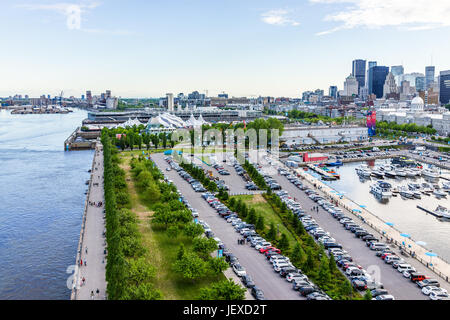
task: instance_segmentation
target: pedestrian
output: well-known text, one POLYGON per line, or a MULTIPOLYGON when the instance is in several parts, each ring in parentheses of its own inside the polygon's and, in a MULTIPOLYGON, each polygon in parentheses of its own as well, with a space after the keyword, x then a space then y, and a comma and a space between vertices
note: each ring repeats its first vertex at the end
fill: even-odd
POLYGON ((84 262, 84 266, 87 266, 87 261, 85 260, 84 262))
POLYGON ((237 241, 238 246, 240 243, 239 238, 237 241))
POLYGON ((80 266, 83 266, 83 262, 81 258, 80 261, 80 266))
POLYGON ((92 290, 90 296, 91 296, 91 300, 94 300, 94 293, 92 290))
POLYGON ((99 296, 100 291, 99 291, 98 287, 96 291, 97 296, 99 296))
POLYGON ((87 246, 85 250, 86 254, 88 254, 88 248, 87 246))

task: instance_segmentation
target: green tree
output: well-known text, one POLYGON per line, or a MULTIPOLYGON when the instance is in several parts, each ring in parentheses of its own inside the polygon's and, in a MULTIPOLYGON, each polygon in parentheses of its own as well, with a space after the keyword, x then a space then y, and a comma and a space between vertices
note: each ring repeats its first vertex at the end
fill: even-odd
POLYGON ((193 223, 195 222, 191 222, 184 226, 184 231, 183 229, 184 234, 192 239, 193 239, 201 235, 204 231, 203 227, 199 224, 193 223))
POLYGON ((271 241, 273 241, 277 239, 277 231, 275 227, 275 224, 272 222, 271 221, 270 228, 267 234, 267 238, 271 241))
POLYGON ((264 230, 265 225, 264 218, 262 215, 259 215, 255 226, 256 230, 260 231, 260 232, 264 230))
POLYGON ((280 240, 278 244, 279 249, 285 252, 289 250, 289 241, 285 233, 282 233, 280 240))
POLYGON ((247 222, 251 224, 256 224, 257 220, 256 210, 253 208, 252 207, 249 211, 247 219, 247 222))
POLYGON ((209 287, 203 288, 200 291, 199 297, 196 299, 201 300, 244 300, 245 294, 246 289, 242 287, 238 284, 234 283, 230 278, 229 280, 224 280, 220 282, 214 283, 209 287))
POLYGON ((145 198, 149 201, 153 203, 158 201, 159 200, 161 196, 160 191, 156 184, 153 181, 147 188, 145 192, 145 198))
POLYGON ((327 257, 326 254, 322 254, 319 270, 319 279, 320 283, 325 284, 329 283, 331 279, 331 276, 329 266, 329 262, 327 257))
POLYGON ((167 231, 167 235, 172 239, 176 239, 178 237, 180 230, 178 226, 177 225, 173 225, 169 227, 168 226, 166 233, 167 231))
POLYGON ((136 286, 128 286, 126 287, 126 291, 124 295, 121 299, 122 300, 142 300, 146 301, 155 300, 162 300, 163 296, 161 292, 160 291, 155 289, 153 285, 150 283, 143 283, 136 286))
POLYGON ((228 264, 223 257, 219 258, 210 258, 208 261, 208 266, 211 274, 215 276, 220 274, 226 270, 227 270, 229 266, 228 264))
POLYGON ((206 265, 205 261, 193 253, 186 253, 180 260, 176 261, 173 265, 173 270, 178 273, 182 275, 185 279, 194 280, 205 276, 206 272, 206 265))
POLYGON ((300 244, 300 243, 297 242, 294 248, 291 256, 293 262, 301 266, 305 263, 306 259, 306 255, 300 244))
POLYGON ((214 239, 210 238, 196 237, 193 241, 192 247, 195 252, 204 257, 206 257, 212 252, 218 248, 217 243, 214 239))
POLYGON ((373 297, 370 290, 366 290, 366 292, 363 298, 365 300, 372 300, 373 297))

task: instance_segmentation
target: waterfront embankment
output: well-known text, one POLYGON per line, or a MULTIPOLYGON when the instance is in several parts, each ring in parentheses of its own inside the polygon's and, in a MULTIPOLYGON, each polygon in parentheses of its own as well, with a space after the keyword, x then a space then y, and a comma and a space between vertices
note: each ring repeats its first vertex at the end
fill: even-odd
POLYGON ((106 259, 105 225, 104 214, 104 194, 103 177, 104 173, 103 156, 103 148, 100 142, 97 141, 91 172, 91 177, 88 190, 77 252, 76 265, 71 300, 90 300, 88 299, 102 300, 107 299, 106 292, 106 279, 105 275, 106 259))

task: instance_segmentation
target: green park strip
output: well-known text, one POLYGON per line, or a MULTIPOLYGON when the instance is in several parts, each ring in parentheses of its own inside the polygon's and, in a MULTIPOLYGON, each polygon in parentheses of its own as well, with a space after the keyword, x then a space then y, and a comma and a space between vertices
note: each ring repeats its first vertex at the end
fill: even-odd
POLYGON ((155 272, 152 282, 153 287, 161 293, 162 299, 169 300, 188 300, 201 299, 240 300, 244 298, 244 291, 237 285, 226 280, 223 272, 228 266, 223 259, 214 258, 210 255, 216 250, 217 246, 214 240, 202 237, 203 229, 200 225, 193 224, 191 213, 179 202, 175 187, 164 182, 163 177, 153 162, 143 157, 141 152, 137 158, 135 152, 125 151, 120 154, 121 169, 125 172, 128 192, 130 196, 130 210, 138 219, 138 229, 141 236, 144 252, 143 257, 146 263, 154 268, 155 272))

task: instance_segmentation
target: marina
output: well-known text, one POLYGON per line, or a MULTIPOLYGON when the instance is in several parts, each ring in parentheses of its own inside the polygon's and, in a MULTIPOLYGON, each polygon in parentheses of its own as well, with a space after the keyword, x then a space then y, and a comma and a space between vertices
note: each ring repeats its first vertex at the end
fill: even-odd
MULTIPOLYGON (((450 235, 450 224, 446 219, 442 219, 435 214, 435 208, 442 207, 450 207, 449 195, 447 181, 443 179, 431 179, 426 176, 406 177, 391 177, 387 175, 382 179, 367 174, 375 168, 389 168, 392 164, 389 159, 379 159, 371 161, 347 163, 335 170, 342 176, 340 180, 329 181, 321 179, 324 184, 331 187, 338 194, 348 198, 363 208, 368 210, 379 218, 393 224, 395 228, 411 235, 414 239, 419 240, 427 244, 427 248, 436 252, 444 259, 450 260, 450 249, 447 245, 447 240, 450 235), (372 194, 371 187, 378 181, 384 181, 391 185, 392 197, 380 198, 372 194), (366 172, 366 177, 361 176, 358 172, 366 172), (440 192, 436 193, 436 185, 440 192), (416 186, 421 188, 416 190, 416 186)), ((307 173, 317 178, 322 178, 317 172, 308 169, 307 173)), ((446 175, 449 173, 442 168, 441 174, 446 175)), ((423 164, 424 169, 429 166, 423 164)))

